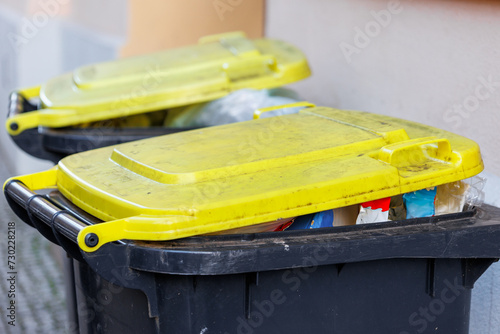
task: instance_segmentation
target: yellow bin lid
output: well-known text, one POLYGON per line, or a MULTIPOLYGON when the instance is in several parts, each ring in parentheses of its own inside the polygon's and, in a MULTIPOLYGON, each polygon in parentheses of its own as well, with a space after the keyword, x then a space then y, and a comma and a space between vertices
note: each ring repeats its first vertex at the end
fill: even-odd
POLYGON ((12 135, 17 135, 26 129, 42 126, 55 128, 96 121, 121 117, 212 100, 224 96, 233 91, 244 88, 264 89, 282 86, 309 77, 310 71, 305 56, 295 47, 282 41, 266 39, 249 40, 239 32, 204 37, 198 45, 164 51, 159 53, 85 66, 77 69, 73 72, 53 78, 43 85, 24 89, 20 91, 26 98, 40 97, 42 106, 40 110, 18 114, 9 118, 6 123, 7 131, 12 135))
POLYGON ((268 108, 259 112, 285 107, 310 106, 294 114, 259 119, 257 114, 254 120, 157 137, 76 154, 62 159, 56 167, 43 173, 16 178, 32 189, 54 186, 76 205, 106 222, 83 228, 78 236, 79 246, 85 251, 94 251, 104 243, 121 239, 146 240, 167 240, 237 228, 354 204, 396 195, 463 179, 479 173, 483 168, 479 147, 475 142, 452 133, 405 120, 363 112, 339 110, 325 107, 314 107, 307 103, 297 103, 291 105, 268 108), (90 248, 85 245, 84 238, 89 233, 95 233, 99 239, 98 247, 90 248))

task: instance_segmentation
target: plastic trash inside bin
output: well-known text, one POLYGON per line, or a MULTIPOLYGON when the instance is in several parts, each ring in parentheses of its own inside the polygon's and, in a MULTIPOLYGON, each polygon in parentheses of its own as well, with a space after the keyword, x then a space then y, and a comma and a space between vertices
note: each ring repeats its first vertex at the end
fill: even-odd
POLYGON ((411 218, 426 217, 434 216, 435 212, 436 187, 432 187, 427 189, 422 189, 417 191, 404 194, 403 197, 407 213, 407 219, 411 218))
MULTIPOLYGON (((181 128, 185 127, 192 128, 213 126, 251 120, 255 110, 262 108, 273 106, 291 104, 299 101, 299 96, 293 91, 289 89, 277 88, 278 89, 264 90, 242 89, 219 99, 213 101, 175 109, 170 111, 165 120, 165 125, 168 127, 181 128)), ((263 117, 271 117, 285 114, 298 112, 299 108, 287 108, 283 109, 277 109, 263 115, 263 117)))
POLYGON ((360 212, 356 220, 356 224, 362 224, 388 221, 389 217, 389 213, 390 205, 391 198, 389 197, 370 201, 369 202, 361 203, 360 208, 360 212))

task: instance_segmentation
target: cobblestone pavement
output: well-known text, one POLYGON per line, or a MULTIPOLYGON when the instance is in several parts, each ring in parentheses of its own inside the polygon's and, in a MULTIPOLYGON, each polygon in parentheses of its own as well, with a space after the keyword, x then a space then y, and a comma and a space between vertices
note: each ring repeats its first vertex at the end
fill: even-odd
MULTIPOLYGON (((68 314, 65 303, 65 291, 63 270, 52 252, 50 243, 35 230, 20 220, 10 209, 2 194, 0 202, 0 259, 0 333, 12 334, 23 333, 31 333, 53 334, 66 333, 68 314), (17 273, 15 283, 15 298, 9 298, 9 292, 11 285, 8 280, 11 276, 8 261, 8 222, 15 222, 15 267, 13 271, 17 273), (15 326, 8 325, 9 307, 11 300, 15 300, 15 326)), ((3 182, 9 175, 3 163, 0 167, 0 178, 3 182)))

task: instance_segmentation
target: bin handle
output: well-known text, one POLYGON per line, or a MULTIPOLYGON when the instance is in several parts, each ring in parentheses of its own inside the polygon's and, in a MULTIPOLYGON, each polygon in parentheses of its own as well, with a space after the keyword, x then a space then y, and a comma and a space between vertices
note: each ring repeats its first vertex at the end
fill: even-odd
POLYGON ((12 200, 22 207, 28 214, 33 214, 50 228, 54 229, 75 244, 82 250, 86 252, 94 252, 107 243, 123 239, 144 240, 166 240, 171 238, 172 231, 165 229, 165 225, 171 225, 182 224, 194 217, 181 215, 165 216, 141 215, 99 223, 92 221, 83 221, 75 214, 68 210, 61 210, 45 197, 34 192, 36 190, 50 188, 56 188, 57 166, 49 170, 42 172, 8 179, 4 185, 4 192, 8 199, 12 200))
POLYGON ((28 190, 32 192, 36 190, 51 188, 57 188, 56 184, 57 176, 57 168, 59 167, 55 166, 48 170, 36 173, 10 178, 4 183, 3 187, 5 192, 10 182, 16 181, 23 184, 28 190))
POLYGON ((315 107, 316 105, 312 103, 305 101, 301 101, 303 102, 289 103, 291 104, 280 105, 256 109, 253 115, 253 119, 259 119, 260 117, 263 113, 285 108, 306 107, 315 107))
POLYGON ((26 210, 26 213, 35 215, 45 224, 67 238, 74 243, 77 243, 78 234, 89 224, 80 220, 66 210, 61 210, 45 197, 34 192, 33 188, 41 189, 45 188, 50 184, 55 184, 56 167, 41 173, 27 175, 19 178, 11 178, 6 181, 4 185, 4 191, 5 195, 26 210))
POLYGON ((28 87, 17 91, 13 91, 10 95, 9 107, 7 117, 9 118, 21 113, 29 111, 23 109, 25 109, 25 104, 29 104, 32 107, 30 111, 36 109, 36 106, 30 104, 27 100, 39 96, 40 91, 41 87, 39 84, 38 86, 28 87))
POLYGON ((74 110, 58 109, 39 109, 31 111, 28 112, 24 111, 20 113, 18 112, 12 116, 9 116, 6 122, 6 129, 8 133, 12 136, 16 136, 20 134, 24 131, 29 129, 36 128, 39 126, 46 126, 50 125, 55 127, 64 125, 60 121, 60 116, 66 114, 66 115, 74 113, 74 110))
POLYGON ((34 86, 17 91, 13 91, 10 95, 9 102, 7 117, 7 130, 11 133, 17 131, 19 127, 18 123, 9 121, 13 118, 24 113, 33 111, 37 110, 37 106, 31 104, 28 100, 39 95, 40 90, 40 86, 34 86))
POLYGON ((19 92, 15 91, 10 94, 10 95, 7 118, 13 117, 16 115, 24 112, 24 107, 25 99, 19 92))
POLYGON ((401 155, 400 153, 404 150, 414 151, 416 153, 422 151, 422 147, 426 145, 432 145, 437 144, 436 154, 432 158, 447 162, 450 162, 452 153, 451 146, 449 140, 445 138, 425 137, 400 142, 387 145, 381 148, 378 154, 378 160, 385 162, 392 165, 398 165, 404 162, 407 164, 407 160, 403 161, 400 159, 401 155))
POLYGON ((65 109, 52 109, 46 108, 40 109, 36 106, 30 103, 29 100, 40 95, 41 85, 25 88, 17 91, 13 91, 10 96, 7 118, 5 125, 8 133, 12 136, 16 136, 20 134, 25 130, 35 128, 39 126, 63 126, 67 124, 60 124, 60 116, 63 115, 73 114, 75 110, 65 109))
MULTIPOLYGON (((84 251, 89 253, 96 251, 102 246, 107 243, 124 239, 137 240, 159 241, 164 240, 171 240, 175 229, 169 229, 164 226, 173 226, 181 224, 184 226, 185 222, 196 218, 179 215, 165 216, 143 215, 129 217, 86 226, 79 233, 77 239, 78 246, 84 251)), ((183 235, 175 234, 175 238, 183 237, 183 235)), ((191 236, 187 232, 185 236, 191 236)))
POLYGON ((33 86, 35 87, 30 87, 17 91, 13 91, 10 95, 8 111, 7 118, 10 118, 22 113, 38 109, 36 106, 31 104, 28 100, 35 97, 39 95, 40 90, 40 86, 33 86), (27 104, 30 110, 25 110, 27 104))

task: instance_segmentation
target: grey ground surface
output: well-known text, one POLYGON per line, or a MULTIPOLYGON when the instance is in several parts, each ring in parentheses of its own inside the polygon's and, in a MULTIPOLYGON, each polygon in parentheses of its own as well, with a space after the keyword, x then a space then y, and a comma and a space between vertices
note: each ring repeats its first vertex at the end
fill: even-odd
MULTIPOLYGON (((63 270, 55 257, 54 248, 51 244, 34 229, 24 223, 11 211, 2 193, 0 203, 0 289, 0 333, 44 333, 66 333, 66 328, 68 315, 65 303, 65 291, 63 270), (8 295, 10 284, 7 280, 9 276, 8 259, 8 222, 15 222, 15 243, 16 249, 15 270, 17 274, 15 286, 15 298, 16 312, 15 327, 8 325, 7 309, 11 299, 8 295)), ((0 167, 0 178, 2 183, 10 176, 3 162, 0 167)))

